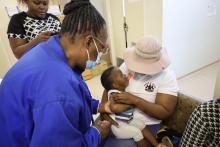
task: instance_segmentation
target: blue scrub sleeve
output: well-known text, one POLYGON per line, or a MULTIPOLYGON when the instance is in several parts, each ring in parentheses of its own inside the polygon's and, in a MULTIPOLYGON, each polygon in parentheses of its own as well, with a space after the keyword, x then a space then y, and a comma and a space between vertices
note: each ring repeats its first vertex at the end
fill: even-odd
POLYGON ((30 144, 30 147, 40 147, 38 146, 47 147, 97 147, 101 140, 98 130, 92 127, 85 128, 84 134, 81 127, 81 131, 80 129, 80 117, 79 115, 77 106, 72 108, 72 103, 70 104, 66 102, 65 102, 55 101, 57 102, 52 102, 38 108, 34 108, 33 113, 34 124, 33 133, 30 144), (69 115, 70 109, 69 105, 71 105, 71 108, 72 117, 69 115), (72 111, 73 109, 76 111, 72 111))
POLYGON ((93 99, 92 100, 92 108, 93 114, 97 114, 98 112, 98 110, 99 100, 93 99))

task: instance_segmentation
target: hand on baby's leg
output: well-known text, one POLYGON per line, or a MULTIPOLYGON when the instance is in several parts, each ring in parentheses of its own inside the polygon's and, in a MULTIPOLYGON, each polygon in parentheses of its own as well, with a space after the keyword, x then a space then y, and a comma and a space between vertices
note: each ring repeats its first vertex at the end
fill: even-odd
POLYGON ((146 127, 142 130, 142 131, 144 138, 148 140, 147 141, 153 145, 153 146, 157 147, 158 143, 155 136, 154 136, 150 130, 146 127))

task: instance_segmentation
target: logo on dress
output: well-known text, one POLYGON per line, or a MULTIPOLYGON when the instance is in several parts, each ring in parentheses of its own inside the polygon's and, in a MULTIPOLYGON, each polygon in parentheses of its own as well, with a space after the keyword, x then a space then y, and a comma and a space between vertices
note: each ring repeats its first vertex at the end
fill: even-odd
POLYGON ((145 91, 149 92, 153 92, 156 87, 154 83, 150 82, 148 82, 144 85, 145 87, 145 91))

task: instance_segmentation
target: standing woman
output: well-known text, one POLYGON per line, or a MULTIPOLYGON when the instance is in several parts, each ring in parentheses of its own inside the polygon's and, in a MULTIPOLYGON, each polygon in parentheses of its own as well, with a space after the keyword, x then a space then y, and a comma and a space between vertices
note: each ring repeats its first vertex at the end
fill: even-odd
POLYGON ((16 58, 18 59, 29 49, 41 42, 44 41, 48 40, 49 37, 54 34, 58 33, 60 30, 60 23, 59 19, 55 16, 51 14, 47 13, 48 9, 49 0, 19 0, 17 1, 21 4, 25 4, 27 6, 28 10, 27 12, 23 12, 13 15, 9 23, 7 32, 11 48, 16 58))
POLYGON ((73 0, 65 6, 64 11, 65 17, 61 29, 60 34, 52 36, 46 41, 34 47, 23 56, 9 71, 4 78, 0 86, 0 147, 90 147, 95 147, 108 135, 110 127, 110 123, 106 121, 97 121, 92 124, 92 114, 97 112, 99 101, 93 99, 85 82, 82 78, 81 73, 87 68, 93 67, 98 61, 101 54, 107 52, 107 47, 106 43, 107 37, 106 23, 100 14, 88 0, 73 0))

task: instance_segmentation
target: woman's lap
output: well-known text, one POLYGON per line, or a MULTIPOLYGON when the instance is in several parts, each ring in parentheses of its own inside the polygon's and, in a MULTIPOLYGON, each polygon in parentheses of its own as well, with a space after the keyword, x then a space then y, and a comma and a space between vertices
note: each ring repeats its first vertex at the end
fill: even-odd
MULTIPOLYGON (((132 140, 134 139, 118 139, 114 137, 111 136, 109 137, 102 142, 99 147, 136 147, 136 145, 134 141, 132 140)), ((157 125, 149 125, 148 128, 150 129, 152 133, 156 135, 157 131, 159 130, 161 125, 159 124, 155 124, 157 125)), ((148 141, 147 144, 149 144, 148 141)))

